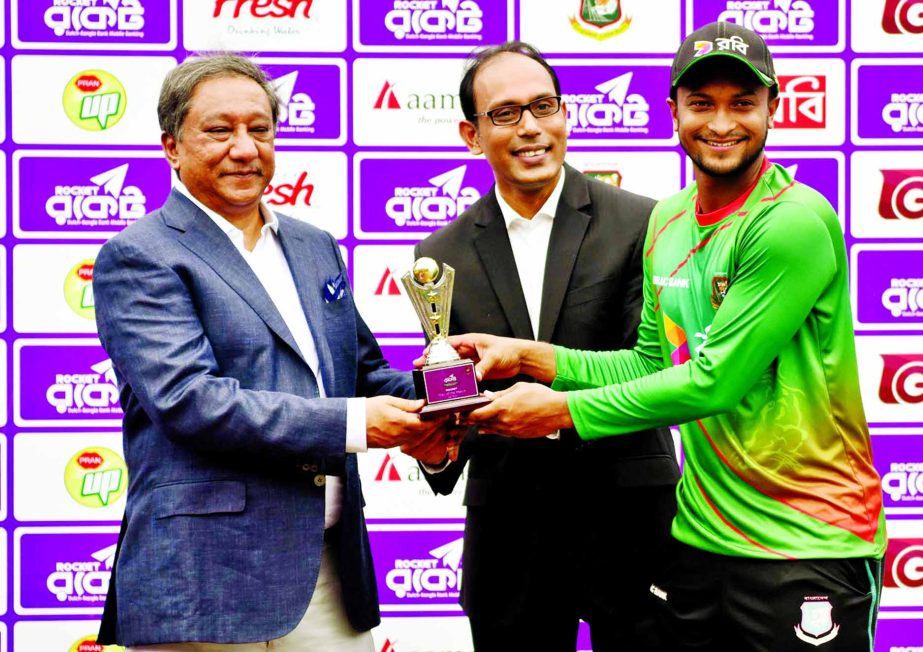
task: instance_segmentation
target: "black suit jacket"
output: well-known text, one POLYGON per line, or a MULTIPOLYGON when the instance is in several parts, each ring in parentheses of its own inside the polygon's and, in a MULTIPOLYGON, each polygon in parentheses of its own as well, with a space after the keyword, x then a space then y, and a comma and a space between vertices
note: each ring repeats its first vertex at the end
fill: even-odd
MULTIPOLYGON (((588 567, 611 564, 611 550, 592 550, 594 537, 579 534, 596 519, 616 519, 620 508, 613 493, 617 488, 674 485, 679 476, 669 430, 657 429, 582 443, 574 431, 562 431, 560 440, 542 439, 521 440, 467 433, 458 461, 439 474, 426 474, 435 493, 450 494, 468 461, 465 503, 468 507, 464 555, 465 581, 461 600, 468 614, 515 615, 526 595, 544 592, 548 607, 565 598, 561 594, 578 590, 569 576, 573 555, 597 557, 588 567)), ((647 224, 654 201, 596 181, 565 165, 565 182, 553 224, 544 275, 538 339, 578 349, 609 350, 634 346, 642 301, 642 252, 647 224)), ((456 268, 450 327, 451 333, 480 332, 530 339, 534 337, 505 224, 493 189, 451 224, 421 241, 414 251, 456 268)), ((499 389, 519 379, 482 384, 482 388, 499 389)), ((618 590, 610 585, 602 591, 618 590)))

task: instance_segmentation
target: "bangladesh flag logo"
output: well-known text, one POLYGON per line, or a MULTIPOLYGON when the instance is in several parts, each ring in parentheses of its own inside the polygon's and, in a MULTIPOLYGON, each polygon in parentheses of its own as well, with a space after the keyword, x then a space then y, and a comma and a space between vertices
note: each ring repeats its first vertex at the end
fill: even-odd
POLYGON ((580 0, 579 10, 570 20, 572 27, 581 34, 600 40, 606 39, 622 33, 629 28, 632 19, 624 12, 621 5, 621 0, 580 0))

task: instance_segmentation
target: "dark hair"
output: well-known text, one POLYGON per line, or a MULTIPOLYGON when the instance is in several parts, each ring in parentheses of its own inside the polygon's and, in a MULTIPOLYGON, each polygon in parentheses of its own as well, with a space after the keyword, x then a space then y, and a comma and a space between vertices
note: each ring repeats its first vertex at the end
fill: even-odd
POLYGON ((469 54, 466 64, 465 71, 460 84, 459 93, 460 102, 465 119, 474 122, 476 114, 474 92, 474 82, 477 73, 483 65, 500 54, 507 53, 521 54, 535 61, 548 71, 553 83, 556 95, 560 95, 560 83, 554 70, 547 62, 539 51, 529 44, 518 40, 513 40, 494 46, 476 49, 469 54))
MULTIPOLYGON (((713 56, 699 62, 684 74, 677 85, 670 89, 670 99, 676 102, 678 89, 681 86, 688 88, 699 88, 712 78, 729 70, 735 70, 758 81, 758 85, 763 85, 754 72, 744 63, 734 58, 723 56, 713 56)), ((772 101, 779 93, 778 83, 769 88, 768 100, 772 101)))
POLYGON ((182 126, 190 107, 191 99, 198 84, 211 78, 240 76, 251 79, 259 85, 267 95, 272 114, 273 125, 277 125, 280 101, 265 72, 248 58, 234 54, 207 54, 188 58, 168 73, 162 85, 157 108, 159 123, 162 131, 178 140, 182 140, 182 126))

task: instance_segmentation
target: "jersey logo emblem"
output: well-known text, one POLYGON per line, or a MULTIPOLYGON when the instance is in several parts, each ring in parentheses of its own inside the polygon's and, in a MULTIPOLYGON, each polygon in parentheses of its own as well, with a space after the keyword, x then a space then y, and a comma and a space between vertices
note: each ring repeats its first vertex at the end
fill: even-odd
POLYGON ((729 285, 729 278, 724 275, 715 275, 712 280, 711 285, 711 289, 712 293, 710 298, 712 307, 717 310, 725 298, 729 285))
POLYGON ((795 635, 801 640, 815 646, 819 646, 832 640, 837 636, 840 627, 833 622, 832 613, 833 607, 825 596, 806 596, 801 606, 802 617, 800 624, 794 626, 795 635))

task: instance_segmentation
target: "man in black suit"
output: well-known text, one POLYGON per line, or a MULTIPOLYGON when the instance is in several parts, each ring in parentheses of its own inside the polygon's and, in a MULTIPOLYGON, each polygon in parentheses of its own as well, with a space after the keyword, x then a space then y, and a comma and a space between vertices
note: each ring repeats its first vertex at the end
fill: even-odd
MULTIPOLYGON (((445 449, 421 447, 411 451, 424 465, 427 478, 435 493, 450 494, 466 462, 470 462, 465 498, 467 508, 462 599, 477 651, 508 650, 574 651, 579 619, 589 622, 595 652, 657 649, 648 613, 651 568, 661 560, 675 508, 674 487, 679 474, 669 431, 658 430, 582 443, 572 430, 529 441, 466 433, 455 462, 444 458, 445 449)), ((556 74, 535 49, 523 42, 511 42, 473 53, 459 90, 465 119, 459 133, 473 155, 484 154, 495 174, 496 186, 453 223, 419 243, 414 253, 451 265, 456 271, 450 328, 456 333, 477 332, 540 340, 583 349, 619 349, 633 346, 642 300, 642 246, 653 201, 591 179, 565 164, 566 115, 556 74)), ((519 380, 484 385, 493 391, 519 380)))

